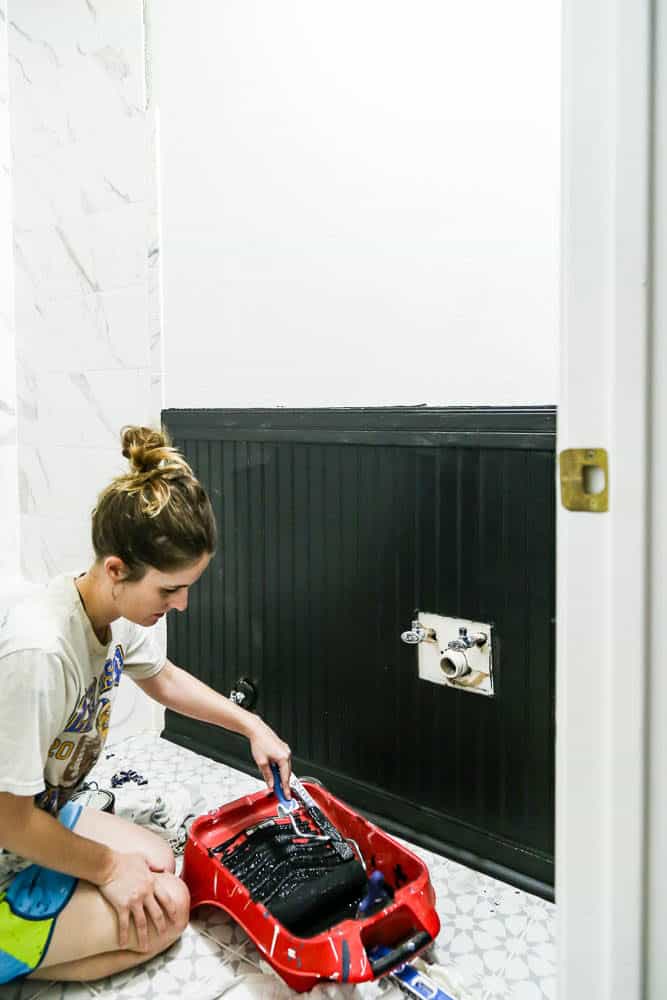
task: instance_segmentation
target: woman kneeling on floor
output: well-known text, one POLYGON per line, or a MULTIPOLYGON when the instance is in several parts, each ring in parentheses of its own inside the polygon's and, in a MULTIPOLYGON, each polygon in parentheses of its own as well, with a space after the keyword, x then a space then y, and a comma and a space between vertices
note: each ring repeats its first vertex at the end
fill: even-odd
POLYGON ((16 979, 92 980, 125 970, 161 952, 179 937, 189 918, 188 888, 175 874, 174 857, 168 844, 156 835, 121 818, 70 801, 98 759, 107 737, 111 709, 122 674, 126 673, 151 697, 167 708, 247 736, 254 759, 271 789, 271 761, 278 762, 284 789, 289 787, 290 749, 259 717, 244 710, 163 657, 154 626, 168 610, 186 610, 189 589, 207 568, 216 548, 216 524, 209 498, 184 459, 161 432, 131 426, 122 433, 123 455, 130 460, 131 472, 114 480, 100 495, 92 520, 93 565, 79 577, 61 576, 0 616, 0 984, 16 979))

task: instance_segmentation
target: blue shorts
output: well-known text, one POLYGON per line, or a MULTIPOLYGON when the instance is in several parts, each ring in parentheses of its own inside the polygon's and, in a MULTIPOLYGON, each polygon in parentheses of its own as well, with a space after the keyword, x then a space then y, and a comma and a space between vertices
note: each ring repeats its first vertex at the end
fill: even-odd
MULTIPOLYGON (((0 984, 27 976, 39 966, 49 946, 57 917, 72 897, 78 882, 77 878, 33 864, 17 874, 4 891, 0 892, 0 984)), ((58 818, 61 823, 71 830, 75 827, 82 811, 82 806, 69 801, 60 811, 58 818)))

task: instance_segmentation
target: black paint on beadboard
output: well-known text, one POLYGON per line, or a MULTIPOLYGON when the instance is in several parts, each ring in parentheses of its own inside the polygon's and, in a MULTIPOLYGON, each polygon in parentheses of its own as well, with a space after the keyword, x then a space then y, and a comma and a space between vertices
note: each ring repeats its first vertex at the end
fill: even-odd
MULTIPOLYGON (((361 409, 165 410, 163 420, 212 497, 220 528, 220 551, 191 593, 188 613, 168 616, 169 657, 226 695, 243 674, 255 680, 260 691, 257 710, 292 747, 296 773, 317 776, 354 806, 416 842, 550 898, 553 886, 555 613, 555 408, 413 408, 361 409), (399 641, 415 609, 494 623, 497 639, 494 699, 418 680, 416 650, 399 641)), ((230 733, 167 713, 166 737, 256 774, 246 742, 230 733)))

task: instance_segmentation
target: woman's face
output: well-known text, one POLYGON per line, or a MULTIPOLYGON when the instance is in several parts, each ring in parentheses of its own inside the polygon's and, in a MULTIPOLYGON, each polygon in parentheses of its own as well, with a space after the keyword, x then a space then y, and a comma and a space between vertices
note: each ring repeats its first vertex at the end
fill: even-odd
POLYGON ((169 572, 165 572, 149 567, 141 580, 134 582, 123 582, 116 585, 114 595, 119 615, 137 624, 144 626, 152 626, 166 613, 173 609, 183 611, 187 607, 189 587, 195 583, 206 569, 212 557, 210 553, 206 553, 187 568, 169 572))

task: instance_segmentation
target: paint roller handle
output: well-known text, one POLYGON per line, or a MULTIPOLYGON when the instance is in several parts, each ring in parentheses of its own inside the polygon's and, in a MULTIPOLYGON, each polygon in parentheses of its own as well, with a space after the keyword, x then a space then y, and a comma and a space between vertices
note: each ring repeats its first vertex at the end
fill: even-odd
POLYGON ((377 946, 368 953, 374 977, 377 978, 384 974, 394 967, 403 963, 414 956, 434 940, 428 932, 420 930, 403 942, 392 947, 377 946))

